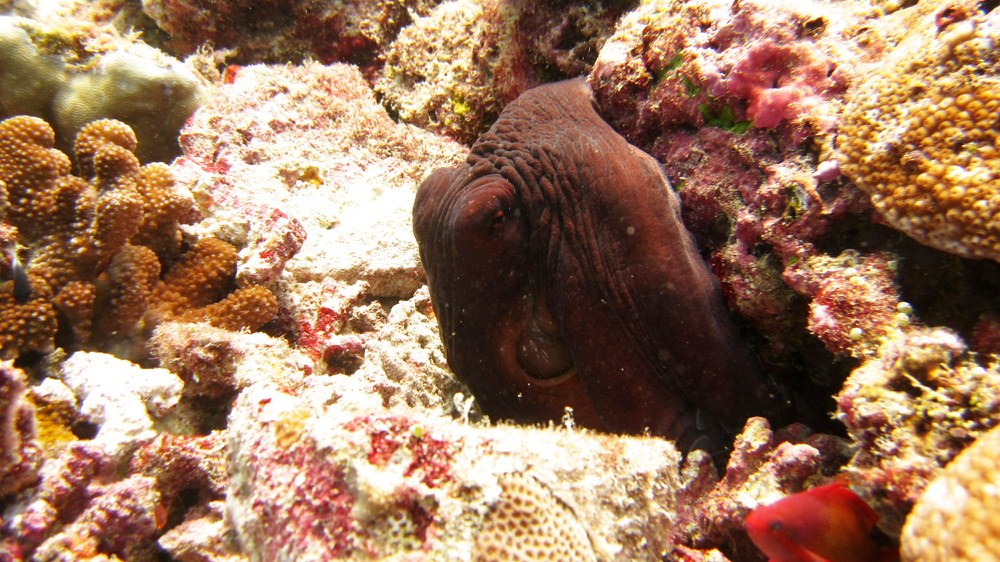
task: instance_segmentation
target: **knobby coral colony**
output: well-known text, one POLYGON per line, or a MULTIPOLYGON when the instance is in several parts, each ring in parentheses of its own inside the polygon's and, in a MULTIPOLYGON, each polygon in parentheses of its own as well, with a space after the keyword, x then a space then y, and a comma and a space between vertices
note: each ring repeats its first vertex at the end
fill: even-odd
POLYGON ((936 18, 937 28, 916 33, 893 51, 888 63, 858 89, 846 106, 839 136, 840 169, 872 197, 872 203, 889 224, 925 245, 966 257, 1000 260, 1000 133, 996 124, 1000 110, 1000 55, 995 44, 1000 38, 997 31, 980 18, 972 17, 967 8, 958 5, 941 9, 936 18))
POLYGON ((144 318, 150 324, 169 319, 206 322, 230 329, 257 329, 276 312, 276 298, 261 286, 243 287, 227 295, 236 269, 236 249, 221 240, 203 239, 183 254, 179 225, 195 217, 192 202, 174 191, 172 177, 164 163, 141 165, 135 155, 136 137, 128 126, 116 120, 99 120, 86 125, 76 136, 74 152, 80 176, 72 175, 69 157, 54 148, 55 134, 43 119, 18 115, 0 123, 0 227, 6 253, 2 270, 7 280, 0 282, 0 358, 14 358, 28 352, 49 352, 57 343, 77 347, 98 347, 114 336, 128 336, 144 318))

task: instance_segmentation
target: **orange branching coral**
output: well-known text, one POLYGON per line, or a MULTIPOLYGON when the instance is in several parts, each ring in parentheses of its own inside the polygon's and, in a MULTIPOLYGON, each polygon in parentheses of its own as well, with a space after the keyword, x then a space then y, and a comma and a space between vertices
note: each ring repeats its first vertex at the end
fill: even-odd
POLYGON ((44 281, 39 278, 30 276, 31 295, 26 299, 18 299, 15 295, 15 281, 0 282, 0 359, 11 359, 24 352, 30 351, 47 352, 53 348, 53 340, 56 330, 56 314, 50 302, 52 295, 44 281))
POLYGON ((109 333, 130 331, 142 317, 149 304, 152 292, 160 274, 160 263, 152 250, 146 247, 129 244, 113 258, 107 273, 109 284, 105 305, 109 313, 101 317, 100 331, 109 333))
POLYGON ((104 337, 130 334, 151 307, 155 312, 147 320, 165 317, 177 320, 206 320, 220 327, 257 328, 272 317, 276 309, 276 298, 263 287, 247 287, 228 296, 236 266, 236 249, 216 239, 199 242, 160 282, 160 271, 176 260, 181 248, 180 223, 194 219, 194 203, 174 190, 174 180, 165 164, 141 165, 135 155, 137 140, 130 127, 116 120, 97 120, 80 129, 73 152, 82 176, 71 175, 70 159, 53 147, 56 139, 50 126, 39 118, 21 116, 0 121, 0 209, 9 240, 27 248, 27 266, 31 281, 31 295, 15 294, 13 280, 0 285, 0 348, 4 357, 14 357, 26 351, 51 349, 59 326, 75 345, 98 344, 93 335, 104 337))
POLYGON ((241 288, 225 297, 235 277, 237 254, 236 249, 223 241, 209 238, 200 240, 191 250, 184 254, 165 276, 154 292, 153 303, 148 318, 155 322, 168 319, 193 322, 204 321, 214 326, 231 330, 246 329, 255 330, 271 319, 277 311, 277 302, 273 294, 264 287, 256 286, 241 288))

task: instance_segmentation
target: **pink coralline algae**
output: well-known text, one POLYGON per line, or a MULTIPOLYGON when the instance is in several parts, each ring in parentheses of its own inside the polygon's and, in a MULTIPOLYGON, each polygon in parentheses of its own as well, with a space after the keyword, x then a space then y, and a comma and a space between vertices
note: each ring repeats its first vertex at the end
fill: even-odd
MULTIPOLYGON (((717 91, 716 97, 724 101, 731 99, 746 99, 746 114, 755 128, 775 128, 783 121, 791 121, 800 116, 812 114, 819 105, 844 89, 844 84, 831 77, 835 68, 833 62, 811 41, 799 41, 791 44, 778 44, 767 42, 752 44, 742 59, 737 62, 719 88, 709 88, 717 91)), ((820 123, 828 128, 831 123, 820 123)), ((817 20, 817 25, 821 25, 822 20, 817 20)))
POLYGON ((430 411, 389 412, 350 390, 353 385, 367 386, 355 376, 316 377, 297 397, 272 390, 267 383, 258 383, 240 394, 231 416, 229 436, 230 464, 227 502, 234 528, 253 560, 286 559, 459 558, 489 560, 494 549, 516 548, 520 540, 531 540, 559 552, 558 539, 546 533, 583 525, 595 539, 593 548, 605 559, 613 553, 636 559, 654 559, 661 548, 676 479, 677 450, 660 440, 593 435, 566 429, 552 430, 506 427, 484 428, 445 418, 430 411), (512 481, 533 482, 534 497, 553 511, 536 514, 540 519, 553 518, 554 528, 507 528, 509 501, 516 502, 521 490, 512 481), (552 447, 567 448, 574 453, 557 459, 551 456, 552 447))
POLYGON ((732 560, 747 560, 755 550, 745 532, 743 522, 747 514, 758 506, 824 481, 846 461, 850 453, 847 442, 833 436, 811 432, 808 428, 797 424, 773 431, 764 418, 751 418, 737 437, 723 477, 719 479, 709 457, 699 452, 690 454, 680 470, 686 484, 680 491, 680 507, 671 540, 673 552, 682 560, 712 560, 712 549, 721 547, 732 560))
POLYGON ((807 327, 833 353, 858 357, 873 355, 884 338, 910 325, 909 306, 898 297, 890 256, 849 251, 833 258, 814 256, 796 262, 785 269, 783 278, 793 290, 811 299, 807 327))
POLYGON ((35 439, 35 428, 34 407, 24 398, 28 380, 24 372, 14 366, 12 361, 0 361, 0 497, 17 492, 34 484, 38 478, 36 470, 41 459, 39 449, 35 439))
POLYGON ((395 123, 378 103, 357 69, 346 65, 325 66, 312 63, 302 66, 247 66, 235 71, 231 84, 223 84, 180 133, 184 155, 170 167, 179 184, 190 188, 206 219, 192 229, 246 246, 240 255, 241 265, 254 266, 246 275, 271 280, 282 270, 295 279, 293 287, 330 278, 350 283, 360 280, 370 283, 372 296, 409 297, 421 283, 415 245, 408 232, 403 238, 397 225, 406 224, 414 188, 425 166, 454 161, 462 148, 418 129, 395 123))
POLYGON ((647 150, 664 164, 664 170, 683 202, 685 223, 695 235, 719 277, 728 303, 764 337, 763 356, 776 365, 789 365, 806 341, 804 313, 815 295, 789 286, 783 277, 787 268, 821 251, 850 217, 871 212, 864 195, 829 171, 829 139, 835 129, 840 98, 867 54, 845 36, 862 18, 848 6, 828 6, 813 2, 783 5, 763 1, 682 3, 663 0, 643 5, 620 20, 615 34, 607 41, 589 77, 603 116, 632 142, 647 150))

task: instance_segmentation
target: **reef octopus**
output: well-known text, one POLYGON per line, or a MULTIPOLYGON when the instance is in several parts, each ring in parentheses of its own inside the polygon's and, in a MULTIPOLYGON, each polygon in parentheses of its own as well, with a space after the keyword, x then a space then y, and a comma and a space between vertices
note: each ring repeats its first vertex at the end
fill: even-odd
POLYGON ((489 417, 533 424, 562 419, 569 408, 577 425, 618 433, 650 433, 676 440, 681 449, 723 450, 730 436, 751 415, 769 415, 784 410, 784 401, 763 375, 724 306, 720 289, 682 223, 679 202, 656 160, 627 142, 598 115, 588 83, 581 78, 535 87, 508 105, 493 126, 475 142, 465 163, 455 168, 435 170, 419 187, 413 210, 414 229, 450 367, 469 387, 489 417))

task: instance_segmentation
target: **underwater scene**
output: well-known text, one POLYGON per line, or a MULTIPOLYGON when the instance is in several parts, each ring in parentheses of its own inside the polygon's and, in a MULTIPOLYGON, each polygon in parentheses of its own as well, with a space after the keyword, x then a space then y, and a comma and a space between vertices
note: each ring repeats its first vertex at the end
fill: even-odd
POLYGON ((986 0, 0 0, 0 562, 622 561, 663 562, 1000 562, 1000 245, 1000 2, 986 0))

